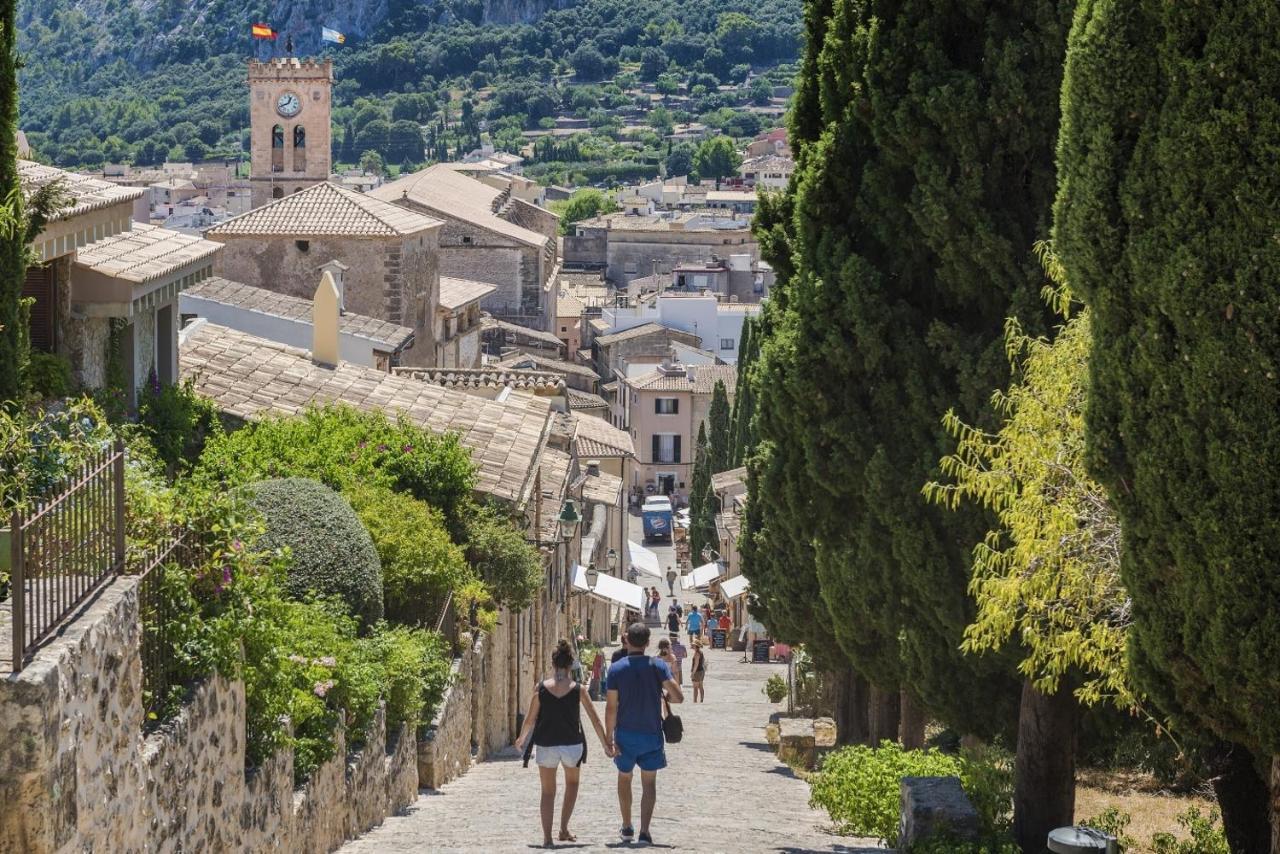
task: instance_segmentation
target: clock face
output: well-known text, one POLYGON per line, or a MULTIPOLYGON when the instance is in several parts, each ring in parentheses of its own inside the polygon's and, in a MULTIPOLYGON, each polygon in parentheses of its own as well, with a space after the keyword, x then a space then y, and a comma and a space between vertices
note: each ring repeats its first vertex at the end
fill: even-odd
POLYGON ((289 117, 297 115, 301 108, 301 100, 297 94, 290 92, 286 92, 280 96, 277 102, 277 110, 282 116, 289 117))

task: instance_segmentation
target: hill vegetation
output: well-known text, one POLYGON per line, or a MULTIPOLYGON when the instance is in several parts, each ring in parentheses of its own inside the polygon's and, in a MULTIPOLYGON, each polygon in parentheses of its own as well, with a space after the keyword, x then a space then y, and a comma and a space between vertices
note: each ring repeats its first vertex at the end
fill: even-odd
MULTIPOLYGON (((743 106, 768 103, 773 84, 788 84, 800 41, 800 0, 757 7, 738 1, 583 0, 569 8, 544 10, 534 25, 485 23, 497 16, 487 3, 457 0, 436 4, 407 0, 382 4, 317 2, 279 21, 245 0, 143 3, 93 0, 28 0, 20 12, 20 46, 24 59, 20 121, 38 155, 59 165, 94 167, 104 162, 159 163, 165 160, 239 159, 246 148, 248 120, 244 62, 284 50, 284 36, 292 36, 298 55, 331 55, 335 62, 334 154, 341 163, 357 163, 363 151, 376 150, 389 165, 415 165, 472 149, 484 133, 501 149, 515 150, 526 142, 520 131, 545 127, 556 114, 589 119, 592 132, 581 137, 575 160, 542 172, 547 181, 573 177, 573 165, 608 160, 648 165, 650 172, 670 153, 662 138, 673 124, 699 119, 735 137, 755 135, 761 118, 743 106), (266 18, 282 33, 276 43, 252 42, 249 23, 266 18), (346 45, 321 49, 317 41, 321 24, 347 32, 346 45), (635 108, 646 127, 623 133, 622 108, 635 108)), ((546 4, 531 3, 525 11, 541 12, 546 4)))

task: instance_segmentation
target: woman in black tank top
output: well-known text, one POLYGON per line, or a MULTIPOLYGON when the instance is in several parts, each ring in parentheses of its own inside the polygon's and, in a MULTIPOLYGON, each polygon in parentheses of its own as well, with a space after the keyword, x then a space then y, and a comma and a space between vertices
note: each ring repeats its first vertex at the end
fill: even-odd
POLYGON ((569 671, 573 663, 573 653, 568 641, 561 639, 552 655, 554 675, 538 684, 533 696, 520 734, 514 745, 523 752, 526 767, 535 748, 541 783, 541 819, 545 848, 554 848, 551 832, 557 781, 557 768, 563 764, 565 772, 565 792, 561 815, 559 841, 577 841, 567 828, 576 802, 581 763, 586 759, 586 743, 581 721, 581 710, 585 708, 607 756, 613 756, 613 751, 596 710, 589 697, 586 688, 570 679, 569 671))

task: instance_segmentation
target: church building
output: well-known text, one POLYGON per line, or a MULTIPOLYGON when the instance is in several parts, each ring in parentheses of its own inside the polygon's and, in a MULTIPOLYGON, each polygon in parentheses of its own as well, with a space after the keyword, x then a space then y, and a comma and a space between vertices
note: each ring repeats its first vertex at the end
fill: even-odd
POLYGON ((332 61, 284 57, 248 63, 248 79, 250 92, 251 154, 251 205, 256 208, 276 199, 328 180, 331 169, 331 151, 332 61))

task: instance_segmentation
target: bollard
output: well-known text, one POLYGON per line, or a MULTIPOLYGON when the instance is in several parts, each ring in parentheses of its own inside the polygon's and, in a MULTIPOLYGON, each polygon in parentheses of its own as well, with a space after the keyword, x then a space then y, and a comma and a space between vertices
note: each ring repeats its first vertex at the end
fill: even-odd
POLYGON ((1048 849, 1055 854, 1119 854, 1120 850, 1116 837, 1094 829, 1085 827, 1068 827, 1053 830, 1048 835, 1048 849))

